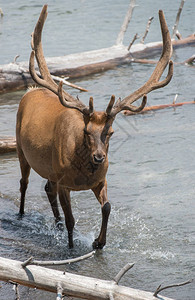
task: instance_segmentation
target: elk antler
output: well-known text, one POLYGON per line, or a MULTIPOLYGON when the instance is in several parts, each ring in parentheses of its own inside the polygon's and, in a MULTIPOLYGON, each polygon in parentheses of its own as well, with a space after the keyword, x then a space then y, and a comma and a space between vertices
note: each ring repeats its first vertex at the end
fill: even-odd
MULTIPOLYGON (((44 57, 41 39, 43 26, 47 17, 47 5, 44 5, 37 23, 34 30, 32 34, 32 39, 31 43, 32 51, 30 56, 29 67, 29 71, 34 81, 38 84, 50 90, 58 96, 58 86, 52 78, 48 68, 44 57), (38 76, 35 70, 34 61, 34 56, 36 58, 41 75, 42 79, 38 76)), ((62 86, 63 82, 62 81, 59 88, 60 92, 60 100, 62 104, 67 107, 76 109, 80 111, 84 114, 90 114, 93 110, 93 101, 90 100, 89 108, 78 99, 75 98, 68 93, 66 91, 62 90, 62 86)))
POLYGON ((160 22, 163 41, 163 48, 161 56, 151 76, 147 82, 140 88, 125 98, 121 101, 119 100, 109 111, 109 115, 114 118, 120 111, 125 110, 129 110, 134 112, 138 112, 142 110, 147 102, 147 98, 146 94, 147 94, 153 90, 166 86, 170 81, 172 77, 173 73, 173 62, 169 61, 172 54, 172 47, 171 40, 168 28, 165 19, 163 11, 159 9, 159 18, 160 22), (167 77, 163 81, 159 81, 168 63, 169 63, 169 68, 167 77), (137 107, 132 105, 130 105, 141 97, 143 98, 141 105, 137 107))
POLYGON ((90 97, 89 104, 89 108, 82 103, 79 99, 75 99, 75 101, 74 102, 70 102, 66 100, 63 94, 63 92, 64 92, 62 88, 63 83, 62 80, 59 84, 58 89, 58 96, 60 101, 62 105, 68 108, 71 108, 76 109, 83 113, 85 115, 91 115, 93 112, 93 99, 94 98, 90 97))

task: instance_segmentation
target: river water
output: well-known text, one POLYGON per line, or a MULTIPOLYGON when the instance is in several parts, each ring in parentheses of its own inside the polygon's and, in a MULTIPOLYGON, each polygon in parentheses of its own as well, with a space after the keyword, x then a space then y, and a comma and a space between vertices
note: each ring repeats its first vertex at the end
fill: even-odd
MULTIPOLYGON (((115 133, 110 142, 108 179, 108 194, 112 207, 108 228, 107 245, 92 258, 66 267, 67 271, 103 279, 113 279, 120 269, 128 262, 135 262, 135 266, 121 279, 121 284, 144 290, 153 291, 161 284, 166 285, 185 281, 194 278, 194 241, 195 141, 194 130, 195 126, 195 105, 187 105, 173 109, 167 109, 147 114, 127 117, 119 115, 114 124, 115 133)), ((9 258, 24 260, 33 255, 37 259, 64 259, 78 256, 91 251, 91 244, 99 231, 101 219, 100 206, 91 191, 72 193, 72 207, 76 222, 75 235, 75 247, 72 251, 68 249, 66 232, 55 231, 52 213, 44 192, 45 181, 33 172, 31 173, 26 204, 26 214, 22 221, 17 219, 19 203, 19 185, 20 173, 18 160, 15 154, 0 156, 0 255, 9 258)), ((49 14, 45 25, 43 41, 46 56, 55 56, 107 47, 115 43, 116 38, 129 4, 128 0, 102 1, 77 0, 69 1, 49 1, 49 14)), ((15 1, 0 1, 4 16, 0 21, 0 64, 11 62, 17 54, 21 54, 19 60, 28 60, 30 49, 30 35, 44 2, 36 0, 30 1, 19 0, 15 1)), ((89 89, 88 93, 83 93, 67 88, 72 95, 78 95, 87 104, 89 96, 93 95, 96 109, 103 110, 106 106, 112 93, 123 98, 143 84, 152 72, 154 65, 136 65, 126 65, 112 70, 75 81, 75 83, 89 89)), ((159 8, 164 10, 169 28, 173 26, 180 1, 140 0, 134 11, 133 18, 126 33, 124 43, 128 45, 135 33, 143 34, 149 17, 155 16, 146 42, 161 40, 157 13, 159 8)), ((179 102, 194 100, 194 66, 175 65, 173 79, 168 86, 148 95, 148 105, 165 104, 172 102, 177 92, 179 102)), ((26 91, 22 91, 0 95, 0 136, 15 135, 15 122, 18 105, 21 97, 26 91)), ((194 17, 195 1, 186 1, 180 22, 179 30, 184 37, 195 31, 194 17)), ((180 300, 194 300, 195 291, 193 283, 186 286, 165 291, 161 294, 180 300)), ((41 291, 20 287, 21 299, 55 299, 54 295, 41 291)), ((173 60, 180 63, 194 54, 194 47, 187 47, 174 51, 173 60)), ((0 290, 0 300, 15 299, 11 285, 2 283, 0 290)))

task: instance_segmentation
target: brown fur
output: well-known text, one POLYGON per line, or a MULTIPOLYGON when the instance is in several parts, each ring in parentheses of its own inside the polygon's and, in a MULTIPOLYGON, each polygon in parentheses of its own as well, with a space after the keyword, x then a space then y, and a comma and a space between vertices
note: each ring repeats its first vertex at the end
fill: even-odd
MULTIPOLYGON (((104 204, 108 202, 106 188, 106 174, 108 166, 108 159, 107 157, 109 138, 113 131, 111 126, 114 119, 108 117, 105 112, 95 112, 90 116, 85 116, 79 111, 62 106, 57 96, 48 90, 44 89, 35 89, 27 92, 21 100, 18 111, 16 133, 18 154, 20 162, 22 177, 21 182, 26 182, 26 188, 30 169, 31 167, 42 177, 48 179, 49 182, 56 183, 58 194, 61 190, 68 191, 75 190, 75 191, 92 189, 103 208, 104 204), (94 155, 98 158, 104 160, 98 164, 94 159, 94 155)), ((98 247, 102 247, 105 243, 105 236, 103 235, 102 239, 98 240, 98 247)), ((21 208, 20 213, 25 213, 21 208)), ((64 211, 66 216, 66 207, 64 211)))
POLYGON ((163 87, 169 83, 173 74, 173 62, 169 61, 172 51, 171 39, 165 19, 163 11, 159 11, 159 16, 163 40, 163 49, 161 57, 148 81, 140 88, 122 100, 119 99, 114 106, 115 98, 116 97, 112 96, 105 112, 97 112, 93 110, 93 98, 90 96, 89 107, 85 106, 79 99, 76 99, 62 89, 62 81, 58 86, 52 78, 46 63, 43 53, 41 39, 42 29, 47 16, 47 5, 44 5, 38 21, 33 32, 31 44, 32 48, 29 65, 29 70, 32 77, 37 84, 47 88, 32 90, 26 93, 21 101, 17 116, 17 126, 16 131, 18 155, 19 157, 22 176, 20 183, 21 198, 20 211, 20 215, 24 215, 25 194, 27 187, 31 167, 41 176, 48 180, 45 189, 57 223, 61 220, 58 208, 57 193, 65 216, 66 225, 68 232, 69 246, 73 248, 73 236, 74 220, 71 209, 70 196, 70 190, 86 190, 91 189, 100 203, 102 210, 102 223, 100 233, 98 237, 93 244, 93 248, 102 248, 106 242, 106 235, 108 219, 110 211, 110 205, 107 198, 107 191, 106 174, 108 166, 108 160, 107 156, 109 144, 109 139, 113 132, 112 123, 116 115, 123 110, 129 110, 134 113, 140 111, 145 107, 147 99, 147 94, 153 90, 163 87), (37 61, 41 75, 41 77, 36 74, 34 62, 35 56, 37 61), (168 74, 165 79, 159 81, 167 65, 169 64, 168 74), (131 105, 141 97, 143 97, 141 105, 137 106, 131 105))

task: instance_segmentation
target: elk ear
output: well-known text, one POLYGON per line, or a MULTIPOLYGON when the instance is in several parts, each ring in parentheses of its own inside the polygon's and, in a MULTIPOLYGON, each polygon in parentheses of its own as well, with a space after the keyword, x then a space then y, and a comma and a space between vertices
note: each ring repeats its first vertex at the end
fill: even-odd
POLYGON ((106 110, 106 113, 109 117, 111 113, 111 111, 115 102, 115 97, 116 96, 112 95, 109 103, 106 110))

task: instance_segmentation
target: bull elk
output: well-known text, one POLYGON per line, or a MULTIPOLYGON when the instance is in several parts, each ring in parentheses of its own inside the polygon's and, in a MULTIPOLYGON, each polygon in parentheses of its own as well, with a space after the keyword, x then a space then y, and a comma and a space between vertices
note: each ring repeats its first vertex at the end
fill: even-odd
POLYGON ((65 222, 68 233, 69 248, 73 247, 73 237, 74 219, 71 208, 70 191, 78 191, 91 189, 101 205, 102 217, 101 229, 98 237, 93 243, 93 249, 102 248, 106 243, 106 239, 107 225, 111 207, 107 197, 107 186, 106 175, 108 167, 108 154, 109 140, 113 133, 112 124, 117 114, 123 110, 129 110, 134 112, 141 111, 145 106, 147 99, 147 94, 153 90, 163 87, 169 83, 173 74, 173 64, 170 60, 172 49, 171 41, 167 25, 164 16, 163 11, 159 11, 159 16, 163 41, 163 49, 161 57, 156 66, 153 73, 147 82, 137 90, 122 100, 118 100, 115 104, 115 98, 113 94, 105 111, 95 111, 93 105, 93 97, 89 98, 89 106, 84 105, 78 98, 75 98, 62 89, 62 81, 58 86, 52 78, 49 71, 44 57, 41 40, 43 26, 47 16, 47 4, 43 8, 38 21, 33 32, 31 45, 32 49, 29 65, 29 69, 32 77, 37 84, 43 87, 29 90, 22 98, 19 107, 17 115, 16 135, 17 139, 17 148, 21 171, 20 189, 21 195, 19 214, 22 216, 24 212, 25 197, 30 169, 33 168, 39 175, 47 180, 45 188, 55 219, 56 223, 61 221, 57 200, 57 194, 65 217, 65 222), (161 81, 159 81, 166 67, 169 63, 169 68, 167 77, 161 81), (41 76, 37 75, 34 65, 34 60, 35 56, 37 61, 41 76), (131 104, 143 96, 142 104, 138 107, 131 104))

